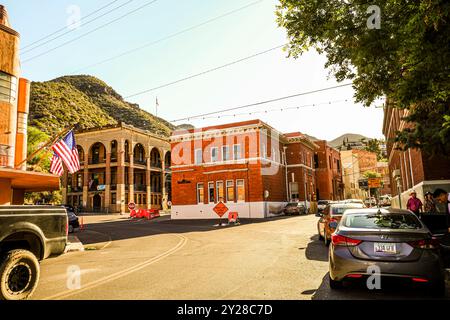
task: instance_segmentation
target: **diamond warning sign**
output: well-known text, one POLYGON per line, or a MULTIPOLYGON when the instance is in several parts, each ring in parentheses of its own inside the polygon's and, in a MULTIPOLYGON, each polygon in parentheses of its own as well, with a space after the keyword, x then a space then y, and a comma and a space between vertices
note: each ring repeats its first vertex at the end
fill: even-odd
POLYGON ((227 206, 222 202, 219 202, 213 209, 213 210, 220 218, 229 210, 227 206))

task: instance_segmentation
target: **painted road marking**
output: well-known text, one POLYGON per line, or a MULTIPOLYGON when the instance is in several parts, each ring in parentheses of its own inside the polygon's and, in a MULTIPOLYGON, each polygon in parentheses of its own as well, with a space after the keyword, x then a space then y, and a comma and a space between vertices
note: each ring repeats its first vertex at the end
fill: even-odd
POLYGON ((91 289, 95 288, 104 284, 128 275, 135 272, 147 267, 153 264, 162 260, 178 251, 185 246, 188 241, 188 238, 182 235, 172 234, 180 239, 176 246, 157 256, 136 265, 110 275, 91 282, 85 285, 79 290, 68 290, 61 293, 50 296, 41 300, 58 300, 66 298, 71 296, 76 295, 91 289))

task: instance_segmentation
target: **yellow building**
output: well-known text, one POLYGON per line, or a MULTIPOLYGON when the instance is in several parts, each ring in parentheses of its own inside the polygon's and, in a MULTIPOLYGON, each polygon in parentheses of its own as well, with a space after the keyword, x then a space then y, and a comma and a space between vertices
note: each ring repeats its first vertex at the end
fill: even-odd
POLYGON ((24 192, 39 191, 49 191, 59 189, 59 180, 57 176, 26 171, 27 143, 27 119, 29 107, 30 85, 29 81, 20 77, 19 47, 20 37, 18 33, 11 28, 6 9, 0 4, 0 205, 23 204, 24 192))

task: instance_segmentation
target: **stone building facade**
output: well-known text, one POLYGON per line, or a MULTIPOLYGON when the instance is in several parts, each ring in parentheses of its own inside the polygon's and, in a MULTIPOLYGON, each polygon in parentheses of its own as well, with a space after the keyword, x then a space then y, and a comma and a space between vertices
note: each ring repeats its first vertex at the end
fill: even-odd
POLYGON ((75 136, 82 169, 74 174, 65 173, 62 178, 62 190, 64 203, 78 207, 85 211, 94 212, 100 211, 109 213, 126 212, 129 203, 134 202, 137 208, 148 209, 166 209, 171 200, 171 156, 169 140, 120 122, 118 125, 75 132, 75 136))

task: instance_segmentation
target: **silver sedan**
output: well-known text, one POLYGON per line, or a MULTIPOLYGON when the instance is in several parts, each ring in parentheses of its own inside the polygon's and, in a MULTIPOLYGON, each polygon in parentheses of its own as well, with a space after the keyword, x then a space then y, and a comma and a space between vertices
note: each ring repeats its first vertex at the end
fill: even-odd
POLYGON ((341 289, 344 280, 373 278, 374 275, 379 277, 381 283, 383 279, 399 279, 407 283, 425 285, 432 294, 438 296, 445 294, 445 283, 444 270, 439 249, 439 242, 433 238, 426 226, 410 211, 395 209, 350 209, 345 212, 332 238, 329 255, 330 288, 335 289, 341 289))

